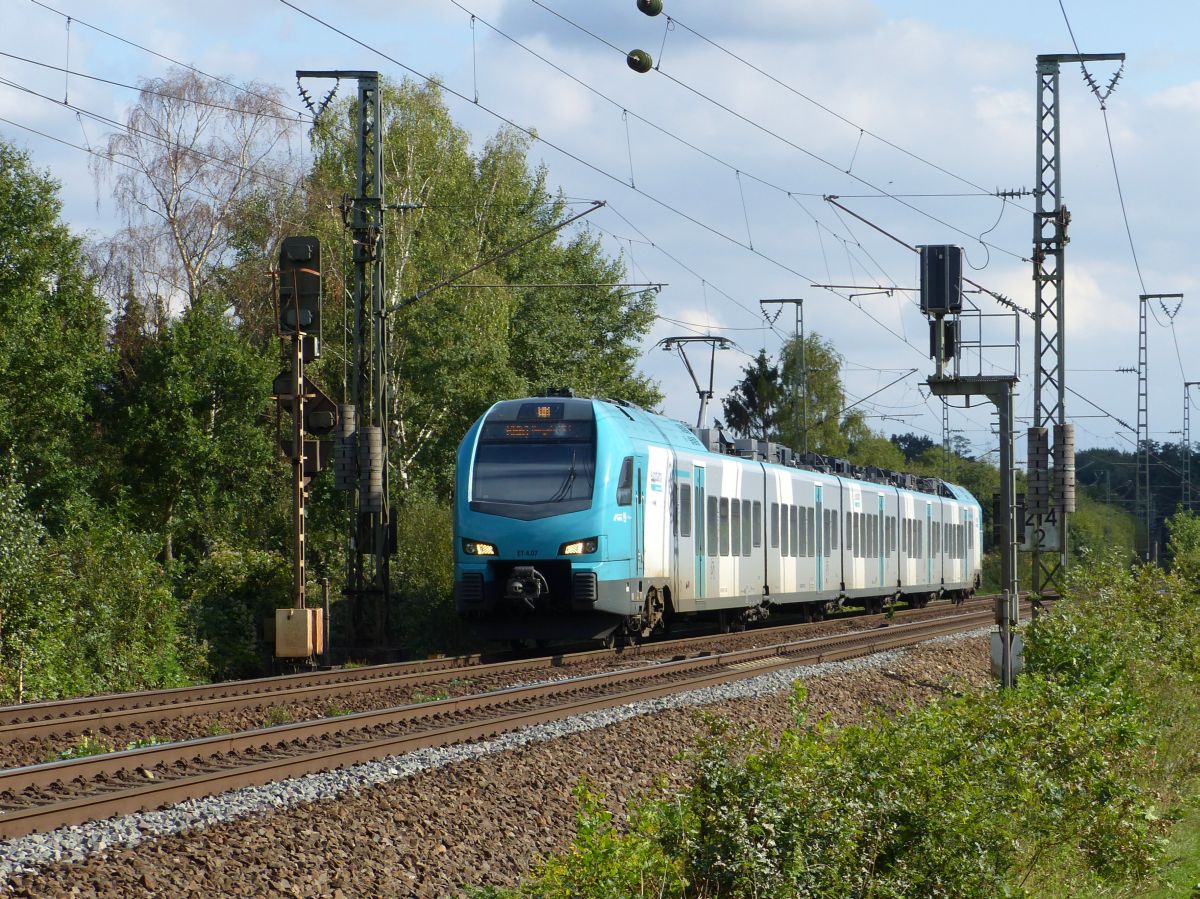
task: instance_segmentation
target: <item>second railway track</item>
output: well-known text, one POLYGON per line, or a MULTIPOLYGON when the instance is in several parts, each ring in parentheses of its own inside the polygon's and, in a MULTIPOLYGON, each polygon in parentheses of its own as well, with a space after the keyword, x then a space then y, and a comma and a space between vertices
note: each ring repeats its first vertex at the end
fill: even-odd
POLYGON ((401 754, 425 747, 450 745, 596 710, 755 676, 795 666, 850 658, 915 644, 940 635, 965 632, 991 622, 991 610, 979 610, 831 636, 668 660, 633 668, 503 689, 485 693, 84 758, 0 771, 0 838, 10 838, 183 800, 401 754))

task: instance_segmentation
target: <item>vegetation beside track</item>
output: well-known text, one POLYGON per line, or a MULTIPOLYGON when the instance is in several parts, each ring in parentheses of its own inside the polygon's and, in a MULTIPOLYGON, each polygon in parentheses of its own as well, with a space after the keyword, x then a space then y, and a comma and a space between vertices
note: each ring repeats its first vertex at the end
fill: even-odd
POLYGON ((578 836, 568 853, 548 859, 534 877, 518 890, 481 890, 477 897, 544 899, 592 897, 756 897, 1032 897, 1145 895, 1186 872, 1177 859, 1195 839, 1195 803, 1200 771, 1200 520, 1181 514, 1170 521, 1174 554, 1170 569, 1129 565, 1118 554, 1094 555, 1072 570, 1067 599, 1026 631, 1028 668, 1014 691, 987 690, 848 728, 803 718, 778 741, 738 738, 719 720, 691 754, 692 778, 685 792, 650 796, 629 811, 628 826, 618 827, 603 798, 581 783, 578 836))

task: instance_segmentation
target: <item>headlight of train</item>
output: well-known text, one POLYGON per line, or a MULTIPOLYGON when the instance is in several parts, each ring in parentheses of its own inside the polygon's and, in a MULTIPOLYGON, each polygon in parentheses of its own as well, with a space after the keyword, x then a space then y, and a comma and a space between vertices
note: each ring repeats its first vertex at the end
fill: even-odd
POLYGON ((490 544, 471 540, 463 538, 463 552, 469 555, 482 556, 493 556, 497 554, 496 546, 490 544))
POLYGON ((590 554, 596 552, 598 544, 598 537, 592 537, 581 540, 565 543, 559 548, 559 555, 575 555, 590 554))

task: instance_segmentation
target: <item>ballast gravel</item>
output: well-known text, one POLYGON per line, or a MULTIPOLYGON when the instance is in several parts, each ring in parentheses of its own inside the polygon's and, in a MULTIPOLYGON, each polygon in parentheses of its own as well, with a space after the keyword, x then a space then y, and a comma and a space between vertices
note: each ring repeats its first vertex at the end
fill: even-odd
POLYGON ((681 758, 706 727, 698 710, 728 718, 739 731, 762 729, 776 735, 795 720, 789 696, 797 678, 807 685, 806 713, 851 724, 871 708, 893 709, 989 681, 987 627, 969 635, 943 638, 909 650, 788 670, 533 727, 485 741, 412 754, 184 803, 163 810, 127 816, 0 843, 0 892, 18 896, 343 896, 449 897, 472 885, 515 885, 542 856, 563 849, 574 835, 576 806, 571 791, 583 776, 591 780, 618 814, 663 776, 669 786, 683 784, 688 766, 681 758))

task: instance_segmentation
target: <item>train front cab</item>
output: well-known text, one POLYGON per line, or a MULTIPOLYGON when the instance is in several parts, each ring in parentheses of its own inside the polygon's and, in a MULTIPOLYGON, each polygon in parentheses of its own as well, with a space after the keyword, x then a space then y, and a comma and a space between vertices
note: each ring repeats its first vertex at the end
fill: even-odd
MULTIPOLYGON (((670 452, 629 438, 632 415, 607 403, 569 397, 498 402, 470 431, 459 448, 455 532, 455 602, 460 615, 474 620, 481 636, 504 640, 602 639, 646 611, 645 576, 664 572, 669 548, 668 495, 670 452)), ((662 594, 655 590, 654 600, 661 608, 662 594)))

